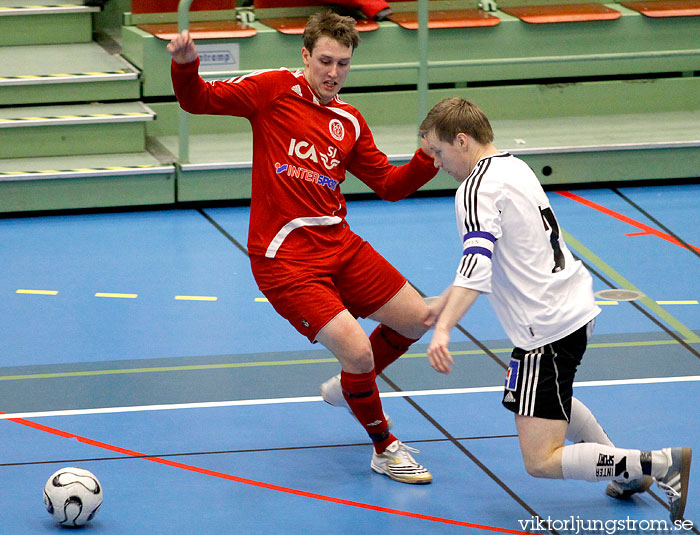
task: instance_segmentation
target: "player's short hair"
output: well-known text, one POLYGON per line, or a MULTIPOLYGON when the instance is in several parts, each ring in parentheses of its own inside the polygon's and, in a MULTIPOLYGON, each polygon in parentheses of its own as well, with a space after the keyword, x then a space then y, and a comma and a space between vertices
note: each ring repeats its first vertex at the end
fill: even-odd
POLYGON ((465 133, 481 144, 487 144, 493 141, 494 135, 489 121, 485 114, 476 104, 461 97, 450 97, 442 100, 431 109, 420 126, 419 131, 420 135, 425 136, 429 131, 434 131, 439 140, 449 143, 453 142, 459 133, 465 133))
POLYGON ((353 52, 358 45, 360 40, 359 33, 355 26, 355 19, 351 17, 343 16, 329 10, 323 10, 311 16, 307 22, 303 34, 303 45, 311 54, 317 42, 323 35, 331 38, 346 46, 351 47, 353 52))

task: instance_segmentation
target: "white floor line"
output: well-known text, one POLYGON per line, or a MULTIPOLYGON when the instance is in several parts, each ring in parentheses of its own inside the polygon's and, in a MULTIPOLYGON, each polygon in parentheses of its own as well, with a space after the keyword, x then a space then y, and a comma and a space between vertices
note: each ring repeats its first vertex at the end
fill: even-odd
MULTIPOLYGON (((0 420, 68 416, 154 411, 229 407, 296 403, 321 402, 322 398, 318 396, 280 398, 209 402, 136 406, 96 408, 52 411, 29 412, 8 414, 0 413, 0 420)), ((573 387, 595 387, 656 384, 684 382, 700 382, 700 376, 682 376, 676 377, 644 378, 617 380, 588 381, 576 382, 573 387)), ((503 391, 503 386, 480 387, 392 392, 381 393, 381 397, 387 398, 444 395, 467 394, 503 391)))

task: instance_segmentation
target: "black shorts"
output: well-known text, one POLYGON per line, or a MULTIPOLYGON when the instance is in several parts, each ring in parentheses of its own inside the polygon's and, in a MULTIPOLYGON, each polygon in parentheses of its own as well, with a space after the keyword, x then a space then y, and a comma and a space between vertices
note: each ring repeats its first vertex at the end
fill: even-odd
POLYGON ((554 420, 570 420, 574 376, 585 351, 588 337, 586 325, 562 339, 542 347, 527 351, 517 347, 513 350, 509 367, 506 376, 503 403, 504 407, 516 414, 554 420))

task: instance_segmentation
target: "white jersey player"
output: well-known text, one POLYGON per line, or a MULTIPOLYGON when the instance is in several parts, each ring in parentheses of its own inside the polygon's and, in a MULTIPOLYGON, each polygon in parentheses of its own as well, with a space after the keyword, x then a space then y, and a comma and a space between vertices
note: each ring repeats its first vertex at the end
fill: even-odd
POLYGON ((454 284, 488 294, 493 307, 508 336, 517 347, 532 349, 558 340, 589 323, 601 311, 594 303, 591 276, 579 261, 575 261, 560 235, 558 224, 545 194, 531 169, 522 161, 506 153, 498 153, 479 160, 467 179, 459 186, 455 199, 457 222, 463 239, 464 251, 454 284))
POLYGON ((682 518, 686 502, 692 452, 690 448, 671 448, 649 451, 616 448, 586 406, 572 396, 575 371, 581 362, 598 308, 594 302, 591 276, 580 262, 575 260, 562 239, 558 223, 545 194, 532 170, 522 161, 495 148, 490 123, 482 111, 472 103, 459 97, 444 99, 432 109, 420 127, 424 151, 433 154, 434 164, 460 182, 455 203, 463 253, 454 282, 432 306, 426 323, 436 328, 427 352, 431 364, 438 372, 449 373, 454 362, 448 348, 451 331, 481 293, 486 293, 514 347, 504 387, 503 405, 514 413, 525 467, 533 477, 608 481, 607 494, 622 499, 648 488, 654 478, 668 497, 672 522, 682 518), (566 438, 575 444, 565 445, 566 438))

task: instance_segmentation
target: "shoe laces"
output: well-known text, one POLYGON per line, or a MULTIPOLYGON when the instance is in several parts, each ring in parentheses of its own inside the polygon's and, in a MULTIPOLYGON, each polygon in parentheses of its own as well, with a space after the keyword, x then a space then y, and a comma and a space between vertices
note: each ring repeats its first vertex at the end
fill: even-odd
POLYGON ((409 446, 398 440, 395 442, 396 446, 394 450, 393 444, 388 447, 386 451, 392 455, 397 457, 404 461, 408 461, 414 463, 416 461, 412 458, 411 453, 420 453, 420 450, 409 446))
POLYGON ((401 443, 401 447, 405 450, 411 453, 420 453, 420 450, 416 448, 411 447, 403 443, 401 443))
POLYGON ((680 480, 679 478, 678 483, 679 490, 676 490, 672 484, 659 481, 657 481, 657 486, 662 489, 665 493, 669 500, 675 500, 681 497, 680 490, 680 480))

